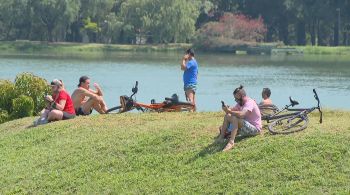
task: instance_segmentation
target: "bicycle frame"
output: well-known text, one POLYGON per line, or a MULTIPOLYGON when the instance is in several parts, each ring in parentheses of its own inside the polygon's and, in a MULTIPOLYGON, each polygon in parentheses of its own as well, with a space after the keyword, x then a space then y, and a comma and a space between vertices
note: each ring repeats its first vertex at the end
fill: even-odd
MULTIPOLYGON (((120 113, 121 113, 130 111, 134 109, 140 110, 143 112, 147 111, 145 110, 150 110, 158 112, 165 112, 163 111, 169 112, 182 111, 186 106, 192 109, 194 108, 194 105, 190 103, 179 103, 181 104, 163 102, 161 103, 153 103, 149 104, 141 103, 137 102, 134 98, 138 91, 138 82, 136 81, 135 87, 132 88, 132 94, 130 97, 126 96, 121 96, 121 106, 115 107, 108 110, 107 113, 121 108, 120 113)), ((166 101, 172 101, 172 99, 170 98, 166 98, 166 101)))
POLYGON ((317 107, 307 108, 302 108, 292 109, 289 107, 295 107, 293 106, 298 105, 298 102, 294 101, 290 98, 291 104, 287 105, 280 111, 272 115, 266 117, 266 119, 268 123, 271 121, 281 118, 286 117, 292 117, 292 118, 293 119, 296 117, 304 116, 312 112, 317 109, 320 113, 320 123, 322 123, 323 118, 323 114, 321 110, 319 97, 315 89, 313 89, 314 97, 316 99, 317 103, 317 107), (284 114, 280 114, 286 111, 290 111, 293 113, 284 114), (292 116, 294 116, 293 118, 292 116))

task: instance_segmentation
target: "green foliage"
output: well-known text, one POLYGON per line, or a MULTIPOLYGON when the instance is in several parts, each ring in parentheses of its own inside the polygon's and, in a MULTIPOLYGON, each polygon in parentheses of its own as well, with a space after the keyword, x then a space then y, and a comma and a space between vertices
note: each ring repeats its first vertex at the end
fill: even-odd
POLYGON ((286 136, 270 135, 265 128, 262 135, 237 141, 235 148, 231 152, 221 153, 225 143, 216 143, 215 138, 218 133, 218 126, 222 124, 223 113, 167 113, 108 115, 77 118, 31 129, 26 128, 32 121, 32 117, 0 125, 0 140, 1 152, 0 174, 7 177, 0 177, 0 193, 5 194, 173 194, 331 194, 348 194, 350 185, 350 154, 349 150, 350 130, 349 112, 335 111, 325 111, 325 120, 323 124, 318 123, 318 113, 310 116, 310 126, 304 131, 286 136))
POLYGON ((32 98, 24 95, 19 96, 19 97, 12 100, 12 110, 11 117, 12 119, 16 119, 26 117, 33 116, 34 110, 34 102, 32 98))
POLYGON ((15 86, 11 81, 7 80, 0 80, 0 110, 6 111, 10 113, 11 112, 12 102, 13 99, 18 96, 18 92, 16 91, 15 86))
POLYGON ((10 120, 10 118, 8 112, 5 110, 1 110, 0 108, 0 124, 4 123, 10 120))
POLYGON ((84 24, 84 30, 86 30, 86 31, 91 33, 95 33, 99 32, 98 24, 94 22, 93 21, 92 23, 90 18, 86 18, 88 19, 83 20, 84 24))
POLYGON ((0 40, 10 40, 23 39, 41 41, 45 40, 58 42, 65 41, 79 42, 86 41, 104 43, 166 43, 189 42, 194 35, 195 30, 210 22, 217 22, 226 13, 243 14, 252 18, 262 17, 268 29, 267 33, 264 38, 264 42, 275 42, 282 41, 288 45, 303 45, 308 44, 325 46, 350 45, 350 33, 345 30, 350 23, 350 1, 318 0, 225 0, 1 0, 0 7, 0 40), (89 23, 85 25, 83 19, 91 18, 89 23), (86 35, 90 39, 85 39, 86 35))
POLYGON ((35 114, 40 112, 45 106, 44 96, 50 93, 50 89, 45 79, 41 78, 30 73, 24 73, 17 75, 17 76, 15 80, 15 86, 18 93, 19 94, 31 97, 34 103, 34 112, 35 114))
POLYGON ((192 37, 195 31, 195 25, 199 12, 199 1, 194 0, 190 1, 182 0, 137 0, 135 1, 129 1, 122 4, 120 17, 122 17, 125 24, 128 24, 132 26, 135 32, 135 36, 149 35, 147 38, 157 43, 181 42, 185 42, 192 37))

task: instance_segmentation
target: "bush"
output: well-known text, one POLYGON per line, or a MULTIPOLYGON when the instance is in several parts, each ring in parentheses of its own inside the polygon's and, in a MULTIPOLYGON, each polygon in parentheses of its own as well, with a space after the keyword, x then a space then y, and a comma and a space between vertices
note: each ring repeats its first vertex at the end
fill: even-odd
POLYGON ((10 120, 8 119, 10 118, 7 111, 5 110, 0 110, 0 124, 4 123, 10 120))
POLYGON ((15 86, 11 81, 7 80, 0 80, 0 110, 7 111, 9 114, 11 111, 12 100, 18 96, 15 86))
POLYGON ((12 119, 16 119, 26 117, 33 116, 34 108, 34 102, 32 98, 24 95, 22 95, 17 98, 13 99, 12 104, 12 110, 11 117, 12 119))
POLYGON ((18 94, 27 96, 32 98, 32 99, 34 103, 34 113, 36 114, 40 112, 45 106, 44 96, 50 93, 50 89, 45 79, 38 77, 30 73, 24 73, 17 75, 17 76, 15 80, 15 86, 18 93, 18 94))
POLYGON ((199 48, 205 49, 206 48, 208 49, 222 47, 232 47, 251 46, 263 41, 267 30, 262 18, 255 19, 251 19, 241 14, 235 15, 231 13, 225 13, 218 22, 210 22, 206 24, 197 31, 197 35, 194 41, 194 45, 199 48))

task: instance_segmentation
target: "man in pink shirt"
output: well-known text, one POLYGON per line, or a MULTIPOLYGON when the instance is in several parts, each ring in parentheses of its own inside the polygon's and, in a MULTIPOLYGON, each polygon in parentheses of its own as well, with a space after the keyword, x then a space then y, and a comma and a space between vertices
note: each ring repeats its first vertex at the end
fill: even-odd
POLYGON ((256 102, 246 95, 246 93, 242 86, 238 87, 233 93, 235 100, 237 103, 235 107, 231 108, 227 106, 222 107, 223 111, 226 113, 222 127, 220 129, 220 135, 219 139, 222 140, 224 139, 226 131, 231 131, 230 139, 223 151, 225 152, 231 150, 234 146, 234 140, 237 135, 246 136, 252 136, 260 134, 262 127, 260 110, 256 102))

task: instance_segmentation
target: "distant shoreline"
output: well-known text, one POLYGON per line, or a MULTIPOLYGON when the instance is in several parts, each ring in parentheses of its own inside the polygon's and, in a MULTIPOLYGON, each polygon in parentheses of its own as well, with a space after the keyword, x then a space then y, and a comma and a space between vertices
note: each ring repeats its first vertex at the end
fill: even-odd
MULTIPOLYGON (((192 47, 192 44, 183 43, 173 44, 147 45, 131 45, 109 44, 83 43, 75 43, 57 42, 53 43, 33 41, 27 41, 6 41, 0 42, 0 56, 42 56, 46 57, 53 56, 81 56, 93 54, 102 54, 118 52, 182 52, 186 49, 192 47)), ((282 51, 283 54, 292 55, 295 53, 305 55, 350 55, 350 47, 338 47, 316 46, 274 46, 272 45, 267 47, 268 44, 262 44, 255 47, 241 48, 236 50, 234 46, 227 48, 221 48, 214 50, 196 49, 202 51, 219 53, 246 54, 265 54, 270 55, 272 50, 282 51)))

